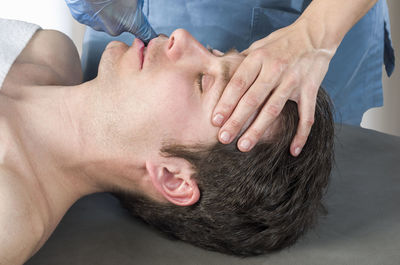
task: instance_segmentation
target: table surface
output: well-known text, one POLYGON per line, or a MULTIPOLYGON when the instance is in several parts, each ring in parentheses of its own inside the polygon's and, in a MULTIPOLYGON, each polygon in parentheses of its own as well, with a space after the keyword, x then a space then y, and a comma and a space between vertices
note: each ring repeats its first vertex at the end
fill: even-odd
POLYGON ((328 191, 325 197, 325 203, 328 209, 328 215, 320 220, 319 225, 292 247, 273 254, 243 259, 201 249, 179 241, 171 241, 138 220, 133 218, 121 207, 116 199, 107 193, 96 194, 85 197, 72 206, 50 238, 38 253, 25 264, 32 265, 97 264, 116 264, 120 265, 131 264, 173 265, 177 264, 194 265, 222 265, 257 264, 270 265, 291 264, 302 265, 325 264, 400 265, 400 138, 356 127, 344 125, 336 125, 335 153, 336 161, 328 191))

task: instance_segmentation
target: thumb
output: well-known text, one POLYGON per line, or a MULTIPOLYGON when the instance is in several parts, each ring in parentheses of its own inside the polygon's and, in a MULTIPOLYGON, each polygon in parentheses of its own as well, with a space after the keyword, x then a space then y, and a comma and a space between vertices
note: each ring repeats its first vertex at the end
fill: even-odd
POLYGON ((144 20, 142 24, 139 26, 137 28, 136 32, 130 32, 133 34, 138 38, 142 40, 147 45, 148 42, 152 39, 158 36, 147 20, 147 18, 143 15, 144 20))
POLYGON ((126 30, 133 34, 147 44, 150 40, 158 36, 157 35, 156 33, 149 23, 145 15, 143 14, 142 9, 143 4, 142 1, 138 1, 138 6, 137 6, 133 20, 131 24, 131 27, 126 30))

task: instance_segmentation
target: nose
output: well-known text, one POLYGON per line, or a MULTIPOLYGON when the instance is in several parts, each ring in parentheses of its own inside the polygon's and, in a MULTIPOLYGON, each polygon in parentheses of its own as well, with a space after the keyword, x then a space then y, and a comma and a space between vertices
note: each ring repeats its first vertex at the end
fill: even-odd
POLYGON ((201 58, 203 54, 209 55, 207 49, 200 43, 187 31, 183 29, 177 29, 171 34, 167 43, 167 55, 171 60, 176 61, 181 59, 184 57, 189 59, 193 57, 201 58))

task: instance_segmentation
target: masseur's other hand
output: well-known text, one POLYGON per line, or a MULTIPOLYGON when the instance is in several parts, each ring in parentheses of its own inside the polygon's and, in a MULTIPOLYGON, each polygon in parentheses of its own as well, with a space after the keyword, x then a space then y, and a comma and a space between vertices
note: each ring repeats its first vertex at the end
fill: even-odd
POLYGON ((150 25, 147 19, 142 12, 143 0, 65 0, 70 10, 73 17, 78 21, 91 27, 96 30, 106 32, 112 36, 116 36, 124 32, 130 32, 145 42, 147 42, 156 36, 156 34, 150 25))
POLYGON ((319 48, 319 43, 310 36, 306 23, 298 19, 294 24, 276 31, 264 38, 255 42, 247 49, 242 52, 246 57, 237 69, 223 93, 213 112, 213 125, 222 126, 217 137, 223 143, 230 143, 238 134, 251 115, 259 111, 258 115, 238 141, 238 148, 242 151, 250 151, 278 116, 288 100, 296 101, 300 119, 296 134, 291 144, 290 151, 293 156, 297 156, 305 144, 314 121, 314 117, 317 93, 321 83, 328 69, 328 65, 336 50, 327 50, 319 48))

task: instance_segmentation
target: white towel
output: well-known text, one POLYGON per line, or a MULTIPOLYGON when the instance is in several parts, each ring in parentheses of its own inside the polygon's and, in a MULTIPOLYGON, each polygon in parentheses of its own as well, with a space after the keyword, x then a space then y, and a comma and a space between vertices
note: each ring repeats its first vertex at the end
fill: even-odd
POLYGON ((11 67, 15 60, 22 51, 34 34, 40 27, 37 25, 31 23, 15 20, 4 19, 0 18, 0 89, 1 89, 3 82, 11 67))

